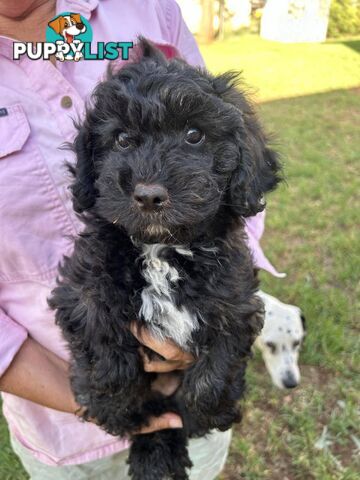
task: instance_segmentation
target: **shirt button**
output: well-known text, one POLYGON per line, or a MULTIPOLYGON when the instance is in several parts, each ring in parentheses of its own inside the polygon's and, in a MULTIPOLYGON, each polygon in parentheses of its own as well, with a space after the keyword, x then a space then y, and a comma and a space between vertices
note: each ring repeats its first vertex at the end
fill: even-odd
POLYGON ((63 96, 61 100, 61 106, 66 109, 67 109, 71 108, 73 103, 71 97, 67 96, 63 96))

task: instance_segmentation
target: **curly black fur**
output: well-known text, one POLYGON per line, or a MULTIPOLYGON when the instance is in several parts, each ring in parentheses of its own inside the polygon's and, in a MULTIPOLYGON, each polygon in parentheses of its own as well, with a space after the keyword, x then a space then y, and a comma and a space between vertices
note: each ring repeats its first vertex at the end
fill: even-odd
MULTIPOLYGON (((77 401, 85 407, 84 419, 96 418, 99 425, 111 434, 125 436, 145 425, 150 415, 158 415, 169 411, 178 412, 183 418, 184 428, 156 432, 148 435, 134 435, 129 459, 132 478, 136 480, 188 479, 187 470, 191 466, 186 447, 188 437, 205 435, 213 427, 224 431, 241 418, 236 402, 244 393, 244 374, 253 341, 262 326, 262 303, 255 293, 258 287, 243 231, 243 219, 264 209, 263 195, 274 188, 279 180, 279 165, 275 154, 270 148, 252 107, 242 92, 236 89, 236 74, 229 73, 215 77, 178 59, 167 60, 153 45, 141 39, 142 58, 116 72, 110 72, 107 80, 98 85, 74 144, 77 160, 72 188, 74 207, 87 227, 76 240, 74 252, 60 267, 61 278, 48 303, 56 310, 56 320, 69 344, 72 357, 72 385, 77 401), (182 346, 197 357, 196 363, 183 373, 181 386, 170 398, 151 391, 151 384, 157 375, 144 372, 137 341, 129 330, 129 322, 135 320, 158 333, 163 328, 157 324, 156 309, 151 323, 140 313, 144 300, 142 293, 149 285, 144 275, 145 264, 144 247, 156 246, 156 258, 179 275, 175 280, 166 275, 172 304, 182 314, 186 311, 195 323, 190 336, 182 346), (144 212, 136 204, 133 197, 135 184, 161 184, 168 192, 169 202, 159 211, 144 212), (185 131, 194 126, 205 133, 205 139, 199 146, 185 143, 185 131), (121 149, 116 140, 120 132, 127 132, 130 148, 121 149)), ((156 299, 161 303, 163 299, 161 291, 156 299)))

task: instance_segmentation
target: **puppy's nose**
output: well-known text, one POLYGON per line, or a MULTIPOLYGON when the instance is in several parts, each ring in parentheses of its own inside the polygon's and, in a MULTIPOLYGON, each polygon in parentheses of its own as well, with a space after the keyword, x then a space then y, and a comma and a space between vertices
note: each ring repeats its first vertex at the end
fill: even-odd
POLYGON ((152 210, 157 209, 163 206, 168 199, 168 192, 163 186, 156 184, 144 185, 146 184, 137 184, 134 191, 134 199, 138 206, 144 209, 152 210))
POLYGON ((294 375, 290 372, 288 372, 286 376, 282 379, 282 382, 285 388, 291 389, 296 387, 298 384, 296 380, 294 375))
POLYGON ((84 24, 82 23, 77 23, 76 26, 79 30, 82 30, 84 26, 84 24))

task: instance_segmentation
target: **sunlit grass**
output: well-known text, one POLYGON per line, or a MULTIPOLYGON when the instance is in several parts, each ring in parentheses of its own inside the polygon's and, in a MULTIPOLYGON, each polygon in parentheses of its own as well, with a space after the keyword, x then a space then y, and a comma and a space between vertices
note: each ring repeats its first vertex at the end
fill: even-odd
POLYGON ((353 87, 359 85, 360 79, 360 40, 356 39, 343 41, 339 40, 318 44, 285 44, 263 40, 254 35, 233 36, 226 40, 208 45, 201 45, 201 51, 211 72, 222 72, 226 70, 238 70, 243 71, 243 76, 248 85, 255 89, 259 100, 271 100, 353 87))

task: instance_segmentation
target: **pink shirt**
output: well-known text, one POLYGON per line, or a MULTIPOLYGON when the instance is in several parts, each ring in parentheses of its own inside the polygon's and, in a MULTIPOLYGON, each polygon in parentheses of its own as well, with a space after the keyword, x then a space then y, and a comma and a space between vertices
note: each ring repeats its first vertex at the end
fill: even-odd
MULTIPOLYGON (((64 254, 70 254, 73 246, 70 236, 75 235, 82 227, 73 212, 68 188, 69 176, 64 165, 64 160, 75 161, 70 153, 58 148, 64 142, 73 140, 75 132, 72 119, 82 115, 85 101, 106 69, 106 61, 87 61, 58 63, 55 68, 49 61, 23 59, 12 61, 12 40, 0 36, 0 108, 7 108, 7 115, 0 115, 0 374, 5 371, 28 335, 62 358, 69 359, 65 343, 54 321, 54 314, 47 306, 46 300, 55 284, 58 263, 64 254), (73 102, 70 108, 63 107, 61 101, 64 96, 69 96, 73 102)), ((13 435, 42 462, 53 465, 83 463, 115 453, 128 447, 128 442, 109 435, 93 424, 80 422, 75 415, 58 412, 8 394, 3 394, 3 409, 13 435)), ((69 11, 79 13, 90 20, 93 31, 93 41, 133 41, 139 33, 158 43, 173 44, 189 63, 202 65, 202 59, 194 40, 183 22, 179 9, 174 0, 105 0, 101 2, 97 0, 59 0, 57 6, 57 12, 69 11)), ((275 275, 279 275, 265 257, 258 243, 263 231, 264 213, 247 221, 249 242, 257 265, 275 275)))

